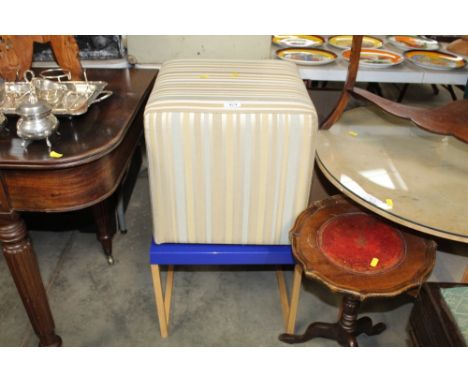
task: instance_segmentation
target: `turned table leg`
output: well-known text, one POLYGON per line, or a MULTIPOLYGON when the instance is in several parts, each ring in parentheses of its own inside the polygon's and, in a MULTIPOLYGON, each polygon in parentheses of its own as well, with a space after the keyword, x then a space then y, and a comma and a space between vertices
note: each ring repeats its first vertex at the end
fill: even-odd
POLYGON ((0 240, 3 245, 3 251, 5 258, 32 325, 35 332, 39 339, 39 346, 61 346, 62 342, 61 338, 55 334, 54 322, 50 309, 45 289, 41 277, 37 259, 28 235, 26 226, 23 220, 18 213, 14 212, 8 213, 0 213, 0 240))
POLYGON ((112 239, 116 232, 115 205, 114 197, 112 196, 93 206, 92 205, 92 210, 97 229, 97 239, 100 241, 109 264, 113 264, 114 260, 112 254, 112 239))

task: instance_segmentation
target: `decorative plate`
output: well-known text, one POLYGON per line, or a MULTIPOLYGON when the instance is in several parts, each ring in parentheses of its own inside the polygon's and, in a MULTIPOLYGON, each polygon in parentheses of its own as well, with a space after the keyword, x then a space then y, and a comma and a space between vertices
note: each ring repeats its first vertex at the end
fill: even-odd
MULTIPOLYGON (((336 36, 332 36, 328 38, 328 44, 336 48, 341 49, 350 49, 352 42, 352 35, 338 35, 336 36)), ((363 36, 362 48, 369 48, 378 49, 383 46, 383 40, 370 36, 363 36)))
POLYGON ((314 35, 276 35, 272 37, 272 42, 276 45, 283 47, 290 47, 305 48, 318 47, 324 44, 325 41, 323 37, 314 35))
POLYGON ((439 47, 439 43, 435 40, 423 37, 417 36, 412 36, 399 35, 395 36, 388 36, 387 38, 390 44, 401 50, 417 49, 422 50, 437 50, 439 47))
POLYGON ((276 52, 276 56, 281 59, 293 62, 300 65, 323 65, 331 63, 335 61, 337 57, 335 53, 328 51, 320 49, 300 48, 284 48, 286 49, 281 49, 276 52))
MULTIPOLYGON (((362 49, 360 57, 360 65, 364 67, 380 68, 384 68, 399 64, 404 60, 404 57, 397 53, 389 51, 376 49, 362 49)), ((348 61, 350 60, 351 50, 349 49, 342 53, 343 58, 348 61)))
POLYGON ((439 70, 449 70, 463 68, 466 64, 466 60, 459 56, 452 54, 439 51, 415 50, 409 50, 404 53, 405 57, 415 64, 424 68, 439 70))

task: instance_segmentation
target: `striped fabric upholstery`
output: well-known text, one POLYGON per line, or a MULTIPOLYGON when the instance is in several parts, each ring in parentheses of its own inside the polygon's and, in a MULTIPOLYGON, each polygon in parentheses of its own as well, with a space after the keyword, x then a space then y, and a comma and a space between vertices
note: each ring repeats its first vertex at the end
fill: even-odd
POLYGON ((314 160, 317 123, 316 112, 294 64, 276 60, 243 61, 229 60, 173 60, 165 63, 159 73, 145 110, 145 134, 148 156, 154 239, 160 243, 289 244, 288 232, 298 214, 307 206, 314 160))

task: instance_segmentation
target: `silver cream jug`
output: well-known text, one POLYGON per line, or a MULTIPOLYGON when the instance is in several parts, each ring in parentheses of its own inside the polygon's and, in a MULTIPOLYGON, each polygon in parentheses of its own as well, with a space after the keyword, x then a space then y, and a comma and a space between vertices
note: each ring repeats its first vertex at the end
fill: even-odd
POLYGON ((34 86, 31 86, 30 94, 26 101, 16 108, 16 112, 20 117, 17 122, 17 135, 24 140, 40 140, 45 139, 50 150, 51 145, 48 137, 58 128, 58 120, 52 113, 52 108, 45 102, 37 98, 35 91, 34 86))

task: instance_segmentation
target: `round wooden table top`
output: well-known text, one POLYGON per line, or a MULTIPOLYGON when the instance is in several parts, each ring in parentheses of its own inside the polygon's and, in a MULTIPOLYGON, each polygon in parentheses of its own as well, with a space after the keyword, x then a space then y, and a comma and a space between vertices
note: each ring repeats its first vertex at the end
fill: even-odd
POLYGON ((453 137, 429 133, 417 127, 408 121, 391 116, 371 105, 350 110, 344 113, 339 121, 328 130, 320 130, 318 135, 317 152, 317 163, 327 179, 346 195, 362 206, 390 220, 416 230, 447 239, 468 243, 468 145, 453 137))
POLYGON ((319 280, 327 285, 331 290, 356 296, 361 299, 369 297, 388 297, 397 295, 409 289, 420 286, 427 278, 432 270, 435 262, 436 245, 433 241, 421 238, 410 233, 399 229, 391 223, 389 224, 377 215, 365 213, 359 206, 349 201, 344 196, 335 196, 318 202, 300 214, 290 234, 294 256, 302 266, 306 276, 319 280))

